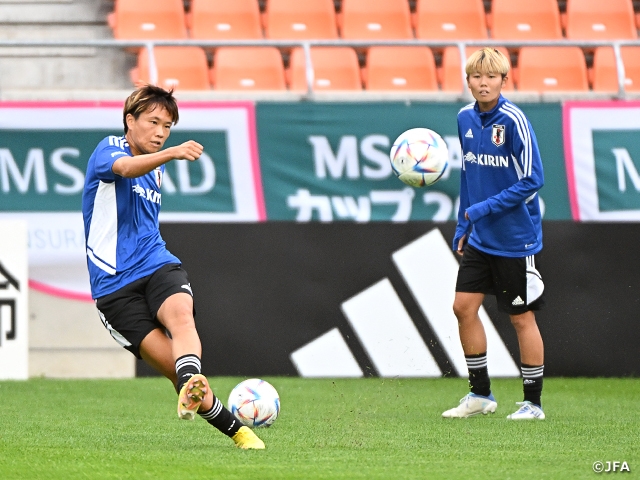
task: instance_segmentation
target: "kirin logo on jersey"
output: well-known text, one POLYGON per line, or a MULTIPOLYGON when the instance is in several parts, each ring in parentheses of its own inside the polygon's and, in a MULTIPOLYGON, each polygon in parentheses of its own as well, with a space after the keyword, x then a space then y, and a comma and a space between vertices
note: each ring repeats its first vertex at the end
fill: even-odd
POLYGON ((141 197, 146 200, 161 205, 161 194, 153 189, 145 189, 138 184, 134 184, 132 188, 133 188, 133 192, 137 193, 141 197))
POLYGON ((497 146, 502 146, 505 142, 505 125, 500 125, 494 124, 492 127, 492 132, 491 139, 493 144, 497 146))
POLYGON ((509 167, 509 161, 508 157, 504 156, 493 155, 485 154, 478 154, 477 156, 471 152, 469 152, 464 155, 463 160, 468 163, 475 163, 480 166, 503 167, 509 167))
POLYGON ((473 163, 477 163, 477 159, 475 155, 471 152, 469 152, 464 155, 463 160, 466 162, 473 163))
POLYGON ((162 171, 160 167, 158 167, 154 170, 155 180, 158 187, 159 188, 161 188, 163 175, 162 171))

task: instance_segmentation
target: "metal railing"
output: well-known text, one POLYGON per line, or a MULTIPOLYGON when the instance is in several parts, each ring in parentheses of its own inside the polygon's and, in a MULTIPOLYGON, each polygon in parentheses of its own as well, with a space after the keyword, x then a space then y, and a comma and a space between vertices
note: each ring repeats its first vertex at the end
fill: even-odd
POLYGON ((366 48, 372 46, 424 46, 432 48, 442 48, 450 46, 457 46, 460 52, 461 64, 461 74, 463 89, 461 95, 466 96, 466 75, 464 69, 466 61, 466 47, 479 47, 488 46, 512 48, 527 46, 541 46, 545 47, 562 46, 575 46, 588 49, 599 47, 612 47, 615 55, 618 90, 615 98, 625 99, 627 95, 625 87, 625 69, 621 54, 621 46, 640 46, 640 40, 584 41, 531 41, 525 42, 492 40, 474 41, 433 41, 415 39, 411 40, 358 41, 336 40, 248 40, 221 41, 205 40, 131 40, 98 39, 94 40, 0 40, 0 47, 83 47, 128 49, 133 48, 146 48, 148 53, 150 82, 156 84, 158 80, 158 74, 154 51, 155 46, 188 46, 208 48, 235 46, 269 46, 285 49, 300 47, 304 50, 307 96, 313 97, 314 70, 311 55, 311 46, 366 48))

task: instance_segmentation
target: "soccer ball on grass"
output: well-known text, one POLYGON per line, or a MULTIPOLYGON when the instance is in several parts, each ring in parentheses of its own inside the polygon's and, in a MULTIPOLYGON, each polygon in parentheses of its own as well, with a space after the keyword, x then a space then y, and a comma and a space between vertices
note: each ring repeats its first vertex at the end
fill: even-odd
POLYGON ((280 402, 279 395, 275 388, 269 383, 263 380, 254 378, 245 380, 237 385, 230 393, 228 401, 228 405, 229 409, 242 424, 252 428, 265 427, 272 425, 278 417, 280 410, 280 402))
POLYGON ((440 135, 432 130, 425 128, 413 128, 402 133, 396 140, 391 148, 390 155, 392 170, 403 183, 415 187, 421 187, 433 185, 442 177, 448 165, 448 149, 446 143, 440 135))

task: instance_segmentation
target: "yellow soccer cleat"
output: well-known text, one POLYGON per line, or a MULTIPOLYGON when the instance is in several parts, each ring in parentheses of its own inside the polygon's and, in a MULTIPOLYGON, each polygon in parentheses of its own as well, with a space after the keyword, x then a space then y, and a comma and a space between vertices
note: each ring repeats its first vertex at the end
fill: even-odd
POLYGON ((178 406, 177 410, 179 419, 193 420, 209 388, 208 382, 205 376, 201 374, 194 374, 183 386, 179 394, 178 406))
POLYGON ((265 449, 265 445, 263 441, 247 426, 242 426, 238 431, 232 438, 238 448, 245 449, 265 449))

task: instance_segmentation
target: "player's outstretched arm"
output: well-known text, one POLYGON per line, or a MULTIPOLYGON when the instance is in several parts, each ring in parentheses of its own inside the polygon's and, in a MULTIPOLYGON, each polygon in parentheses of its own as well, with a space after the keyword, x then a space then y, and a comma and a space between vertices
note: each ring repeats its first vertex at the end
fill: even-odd
POLYGON ((132 157, 124 156, 117 159, 113 164, 112 169, 115 174, 128 178, 134 178, 139 177, 172 160, 180 160, 195 161, 200 157, 203 151, 203 146, 192 139, 179 145, 175 146, 153 153, 137 155, 132 157))

